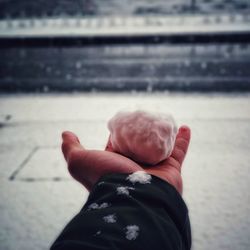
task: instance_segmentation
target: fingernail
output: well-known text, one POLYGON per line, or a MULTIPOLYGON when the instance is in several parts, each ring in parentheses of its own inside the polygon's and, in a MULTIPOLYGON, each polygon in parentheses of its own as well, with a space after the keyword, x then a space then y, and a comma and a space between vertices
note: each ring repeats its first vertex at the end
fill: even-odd
POLYGON ((65 137, 66 131, 65 131, 63 132, 62 132, 61 136, 63 140, 65 137))
POLYGON ((73 133, 69 131, 64 131, 62 134, 62 139, 65 140, 65 139, 70 140, 70 139, 77 140, 80 144, 78 137, 73 133))
POLYGON ((187 132, 189 130, 188 127, 184 126, 180 128, 181 132, 187 132))

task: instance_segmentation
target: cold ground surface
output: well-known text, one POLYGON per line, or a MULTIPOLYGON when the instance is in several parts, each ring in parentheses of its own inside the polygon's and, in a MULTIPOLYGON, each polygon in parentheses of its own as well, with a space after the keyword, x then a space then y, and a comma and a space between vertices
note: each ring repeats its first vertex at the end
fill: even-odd
POLYGON ((246 250, 250 249, 249 228, 250 198, 249 194, 250 180, 249 164, 250 160, 250 146, 249 142, 250 126, 250 94, 232 95, 208 95, 192 94, 188 95, 163 93, 159 94, 104 94, 44 95, 0 95, 0 244, 2 250, 46 250, 63 227, 82 206, 87 197, 87 193, 85 189, 70 178, 60 151, 60 135, 63 130, 72 130, 78 135, 82 143, 88 148, 103 149, 109 134, 105 124, 118 110, 125 109, 131 110, 140 108, 158 112, 171 111, 174 115, 179 125, 186 124, 192 128, 192 139, 189 152, 183 167, 184 189, 184 198, 189 208, 193 234, 193 250, 223 249, 228 250, 246 250))

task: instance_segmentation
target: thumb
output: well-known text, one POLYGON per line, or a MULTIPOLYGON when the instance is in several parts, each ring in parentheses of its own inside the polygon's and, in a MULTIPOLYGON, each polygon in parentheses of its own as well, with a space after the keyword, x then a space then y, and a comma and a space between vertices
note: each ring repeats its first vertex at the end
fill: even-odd
POLYGON ((73 133, 69 131, 64 131, 62 134, 62 146, 61 146, 64 157, 66 161, 68 160, 69 156, 72 151, 73 150, 78 149, 82 150, 84 149, 82 145, 81 145, 79 140, 77 136, 73 133))
POLYGON ((187 152, 190 141, 191 135, 191 131, 189 127, 184 125, 182 126, 181 126, 176 137, 175 145, 171 155, 172 159, 173 157, 179 164, 181 168, 181 166, 182 164, 187 152))

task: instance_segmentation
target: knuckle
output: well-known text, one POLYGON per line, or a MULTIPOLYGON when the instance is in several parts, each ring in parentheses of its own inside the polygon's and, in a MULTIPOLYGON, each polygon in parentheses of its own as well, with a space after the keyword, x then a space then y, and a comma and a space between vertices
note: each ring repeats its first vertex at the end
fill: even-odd
POLYGON ((178 149, 183 150, 185 152, 187 149, 189 143, 186 139, 182 138, 179 138, 177 141, 176 145, 178 149))

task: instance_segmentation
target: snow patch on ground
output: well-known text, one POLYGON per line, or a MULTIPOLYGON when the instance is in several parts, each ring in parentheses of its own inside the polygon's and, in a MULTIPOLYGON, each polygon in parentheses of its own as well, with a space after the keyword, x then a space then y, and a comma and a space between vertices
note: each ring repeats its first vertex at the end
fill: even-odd
POLYGON ((150 175, 147 173, 143 171, 137 171, 132 174, 131 174, 127 177, 127 181, 128 180, 134 184, 137 182, 143 184, 147 184, 151 183, 151 179, 152 179, 151 175, 150 175))
POLYGON ((139 227, 136 225, 130 225, 126 227, 126 238, 129 240, 134 240, 138 237, 139 233, 139 227))

